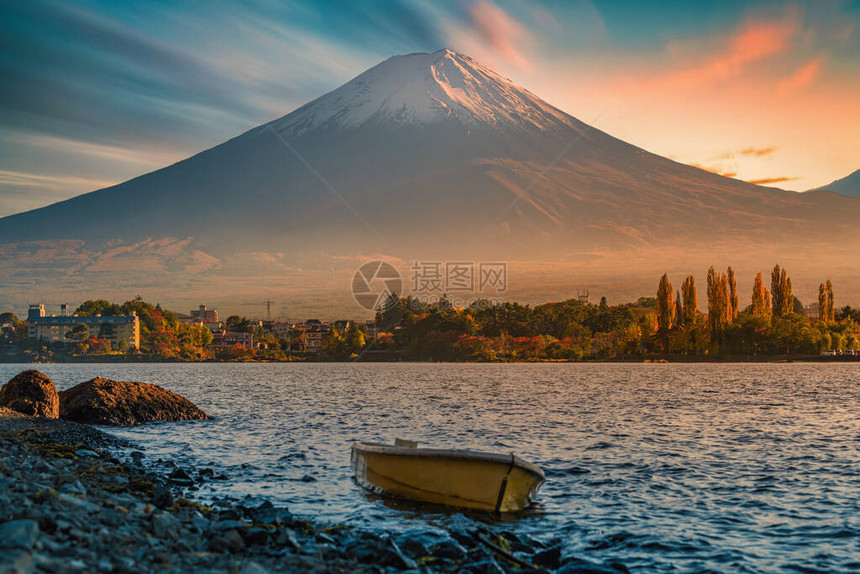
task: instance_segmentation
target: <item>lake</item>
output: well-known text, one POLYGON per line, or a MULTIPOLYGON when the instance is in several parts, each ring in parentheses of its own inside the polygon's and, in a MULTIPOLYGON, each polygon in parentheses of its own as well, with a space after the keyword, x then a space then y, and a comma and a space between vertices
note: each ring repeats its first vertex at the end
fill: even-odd
MULTIPOLYGON (((63 389, 96 376, 155 383, 186 396, 215 418, 211 421, 151 424, 131 429, 105 429, 143 445, 150 463, 160 457, 225 473, 230 480, 208 482, 198 494, 208 500, 225 496, 286 504, 295 515, 367 529, 435 534, 463 516, 388 501, 366 493, 350 478, 349 445, 356 440, 391 442, 397 437, 415 440, 425 446, 514 452, 542 467, 548 476, 535 506, 524 514, 496 523, 491 527, 563 542, 566 554, 620 561, 636 572, 857 571, 860 562, 860 364, 368 364, 36 364, 63 389)), ((27 366, 0 364, 0 380, 6 381, 27 366)))

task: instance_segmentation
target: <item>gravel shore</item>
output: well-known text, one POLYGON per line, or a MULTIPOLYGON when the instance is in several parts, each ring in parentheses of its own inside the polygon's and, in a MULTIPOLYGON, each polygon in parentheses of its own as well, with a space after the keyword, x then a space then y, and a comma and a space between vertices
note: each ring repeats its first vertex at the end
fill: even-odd
POLYGON ((164 477, 143 467, 144 453, 133 450, 135 446, 92 427, 61 420, 26 417, 0 407, 0 572, 223 572, 253 574, 268 572, 545 572, 617 574, 628 570, 619 564, 600 564, 572 557, 562 560, 561 547, 492 532, 475 521, 450 532, 450 539, 428 543, 416 539, 368 533, 340 527, 325 527, 294 518, 287 509, 267 502, 254 508, 224 503, 212 508, 181 497, 181 487, 215 477, 211 468, 190 473, 178 467, 164 477), (116 458, 118 451, 131 452, 128 464, 116 458))

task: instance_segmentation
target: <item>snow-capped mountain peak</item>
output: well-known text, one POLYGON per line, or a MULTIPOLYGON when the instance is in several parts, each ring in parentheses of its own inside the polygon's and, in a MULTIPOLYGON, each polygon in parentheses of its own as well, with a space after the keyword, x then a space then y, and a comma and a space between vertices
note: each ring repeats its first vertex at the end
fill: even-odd
POLYGON ((351 129, 375 120, 387 124, 427 124, 453 119, 468 127, 482 124, 496 129, 515 128, 540 131, 572 125, 575 120, 512 82, 464 55, 445 49, 432 53, 417 53, 389 58, 340 87, 270 124, 284 135, 294 137, 316 128, 351 129))

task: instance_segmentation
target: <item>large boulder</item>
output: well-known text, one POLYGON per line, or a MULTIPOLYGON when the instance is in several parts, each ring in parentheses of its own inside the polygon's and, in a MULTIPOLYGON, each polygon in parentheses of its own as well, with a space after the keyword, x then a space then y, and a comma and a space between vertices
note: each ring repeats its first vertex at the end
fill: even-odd
POLYGON ((52 380, 44 374, 35 370, 27 370, 20 373, 6 383, 0 390, 0 406, 5 407, 26 415, 50 418, 59 418, 59 400, 56 388, 52 380))
POLYGON ((100 376, 59 393, 60 407, 60 417, 67 420, 90 424, 122 426, 132 426, 155 421, 202 420, 211 418, 186 398, 153 384, 138 382, 115 381, 100 376))

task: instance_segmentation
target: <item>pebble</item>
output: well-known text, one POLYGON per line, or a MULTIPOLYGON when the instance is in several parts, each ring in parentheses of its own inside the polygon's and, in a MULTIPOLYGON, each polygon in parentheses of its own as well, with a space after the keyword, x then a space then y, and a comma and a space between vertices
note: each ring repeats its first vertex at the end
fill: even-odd
POLYGON ((32 549, 37 539, 39 532, 39 528, 38 523, 34 520, 14 520, 0 525, 0 548, 10 548, 28 550, 32 549))
POLYGON ((80 449, 74 452, 74 454, 79 457, 99 457, 99 454, 97 452, 87 449, 80 449))

